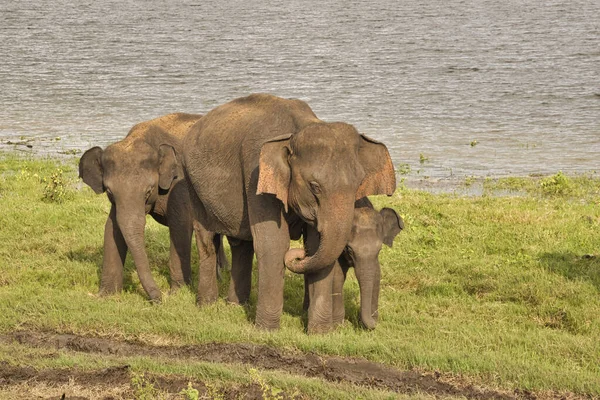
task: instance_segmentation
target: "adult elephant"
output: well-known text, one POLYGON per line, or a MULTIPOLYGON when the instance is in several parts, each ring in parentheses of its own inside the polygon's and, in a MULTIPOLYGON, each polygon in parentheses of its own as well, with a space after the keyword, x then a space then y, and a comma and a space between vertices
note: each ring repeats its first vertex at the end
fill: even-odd
MULTIPOLYGON (((380 194, 391 195, 395 189, 395 176, 392 162, 386 146, 359 134, 353 126, 342 122, 328 123, 320 121, 305 102, 293 99, 285 99, 265 94, 256 94, 231 101, 212 110, 193 126, 184 140, 184 162, 199 223, 206 229, 238 239, 244 245, 232 247, 232 275, 239 273, 238 268, 248 268, 249 243, 252 242, 258 265, 258 298, 255 323, 259 328, 278 329, 283 306, 284 267, 307 274, 311 300, 308 315, 308 332, 324 332, 332 328, 333 266, 349 239, 353 218, 355 200, 369 195, 380 194), (291 227, 307 223, 307 254, 288 253, 291 227), (240 253, 236 256, 236 247, 242 248, 240 253)), ((210 287, 204 293, 216 293, 216 279, 212 279, 213 269, 200 267, 201 281, 210 287)), ((230 288, 230 300, 237 301, 236 293, 248 293, 247 288, 230 288)))
POLYGON ((123 266, 128 248, 132 254, 141 283, 151 300, 157 302, 161 300, 161 293, 151 274, 145 246, 144 228, 146 220, 145 215, 149 214, 158 222, 169 227, 170 241, 170 254, 169 265, 172 290, 191 281, 190 255, 193 220, 187 185, 179 158, 181 153, 181 140, 192 125, 201 119, 201 115, 180 113, 173 113, 135 125, 124 139, 108 146, 105 150, 96 146, 86 151, 81 158, 79 166, 79 176, 98 194, 106 192, 111 203, 111 208, 104 229, 104 253, 100 287, 100 294, 111 294, 121 290, 123 281, 123 266))

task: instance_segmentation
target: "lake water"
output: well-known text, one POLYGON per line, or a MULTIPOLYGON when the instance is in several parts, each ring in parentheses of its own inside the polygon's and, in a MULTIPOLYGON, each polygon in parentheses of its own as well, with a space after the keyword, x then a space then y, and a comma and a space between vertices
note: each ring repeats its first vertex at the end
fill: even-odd
POLYGON ((74 1, 0 1, 0 150, 12 149, 39 154, 75 153, 95 145, 104 146, 125 136, 133 124, 175 111, 203 113, 222 103, 253 92, 266 92, 306 100, 322 120, 352 122, 362 132, 387 144, 397 167, 408 163, 412 177, 427 177, 437 181, 468 176, 490 176, 588 172, 600 167, 600 1, 590 0, 524 2, 515 0, 413 1, 390 0, 352 1, 166 1, 162 0, 74 1))

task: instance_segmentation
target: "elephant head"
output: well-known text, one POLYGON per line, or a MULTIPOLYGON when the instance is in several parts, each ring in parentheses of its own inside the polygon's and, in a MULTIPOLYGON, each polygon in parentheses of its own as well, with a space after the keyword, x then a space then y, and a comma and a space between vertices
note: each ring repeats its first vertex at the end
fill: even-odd
MULTIPOLYGON (((174 148, 168 144, 154 144, 151 140, 134 139, 128 138, 109 146, 104 150, 97 146, 86 151, 81 158, 79 166, 79 175, 97 194, 106 193, 116 213, 116 222, 133 257, 143 287, 153 300, 160 300, 160 293, 151 276, 144 242, 145 214, 151 212, 160 196, 167 193, 175 179, 181 175, 174 148)), ((166 133, 156 127, 156 131, 147 132, 146 139, 150 137, 157 138, 166 133)))
POLYGON ((341 267, 345 271, 353 265, 360 289, 360 318, 362 325, 368 329, 375 328, 378 315, 378 303, 380 287, 380 266, 378 256, 383 244, 392 247, 395 236, 404 228, 404 223, 401 217, 391 208, 383 208, 378 212, 370 206, 356 208, 349 242, 339 259, 341 267))
POLYGON ((308 224, 309 230, 306 249, 291 249, 285 256, 285 266, 295 273, 312 273, 331 265, 335 262, 348 242, 353 222, 355 200, 370 195, 383 194, 392 195, 396 186, 394 168, 388 151, 385 145, 360 134, 350 124, 315 122, 294 133, 278 137, 263 144, 260 156, 257 194, 266 193, 273 194, 282 201, 286 213, 290 209, 308 224))

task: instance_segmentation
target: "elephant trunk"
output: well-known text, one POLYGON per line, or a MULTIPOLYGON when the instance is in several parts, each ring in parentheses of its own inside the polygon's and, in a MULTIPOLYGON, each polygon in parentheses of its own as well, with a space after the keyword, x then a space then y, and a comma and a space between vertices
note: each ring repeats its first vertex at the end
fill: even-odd
POLYGON ((285 264, 287 268, 293 272, 302 274, 313 273, 329 266, 333 264, 341 254, 349 240, 353 221, 354 209, 354 200, 348 202, 348 204, 332 201, 329 207, 322 207, 320 215, 329 216, 327 220, 320 219, 317 226, 318 234, 314 228, 309 227, 308 232, 305 238, 305 249, 289 249, 285 256, 285 264))
POLYGON ((160 302, 161 298, 161 293, 153 279, 150 271, 148 258, 145 247, 145 237, 144 232, 146 219, 145 218, 144 207, 138 207, 134 210, 130 210, 126 207, 119 207, 117 204, 117 221, 127 245, 132 255, 140 281, 144 289, 152 301, 160 302))
POLYGON ((355 260, 355 272, 360 288, 360 320, 363 326, 367 329, 374 329, 376 325, 378 316, 378 302, 380 286, 380 265, 376 256, 375 259, 367 261, 359 260, 355 260))

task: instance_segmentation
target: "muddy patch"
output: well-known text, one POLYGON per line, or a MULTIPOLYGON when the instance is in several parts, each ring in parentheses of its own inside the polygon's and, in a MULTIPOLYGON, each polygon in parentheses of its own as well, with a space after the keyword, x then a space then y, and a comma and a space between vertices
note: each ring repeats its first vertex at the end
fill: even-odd
MULTIPOLYGON (((125 356, 144 356, 183 360, 190 360, 230 364, 246 364, 255 368, 284 371, 292 374, 323 379, 329 381, 380 389, 407 394, 424 393, 438 397, 452 396, 486 400, 526 398, 541 398, 531 393, 519 391, 509 393, 480 388, 436 373, 431 374, 414 371, 403 371, 381 364, 362 359, 287 352, 264 345, 227 343, 214 343, 190 346, 155 346, 134 342, 127 342, 66 334, 43 333, 28 331, 20 331, 8 335, 0 336, 0 340, 9 343, 15 341, 27 346, 60 349, 77 352, 125 356)), ((131 379, 124 369, 109 369, 101 372, 94 372, 92 377, 82 379, 98 379, 103 382, 122 383, 131 379)), ((49 380, 66 378, 41 376, 32 369, 23 368, 21 373, 25 376, 38 374, 37 379, 49 380)), ((187 381, 182 383, 181 388, 185 387, 187 381)), ((7 368, 0 364, 0 369, 7 368)), ((548 397, 562 397, 552 395, 548 397)))
MULTIPOLYGON (((41 386, 41 391, 39 387, 32 398, 42 398, 48 400, 85 400, 99 399, 106 400, 129 399, 139 397, 140 390, 147 395, 151 392, 148 388, 161 394, 160 398, 177 399, 186 399, 181 390, 193 388, 197 390, 199 398, 213 398, 216 392, 219 398, 228 399, 242 399, 251 400, 263 398, 262 388, 257 384, 229 386, 217 389, 202 382, 184 377, 172 376, 161 376, 150 374, 144 374, 144 380, 147 389, 140 389, 132 380, 132 376, 127 365, 92 371, 80 371, 76 369, 36 369, 29 367, 12 366, 4 362, 0 362, 0 388, 15 388, 11 391, 7 392, 11 398, 20 399, 30 399, 32 394, 28 392, 32 386, 41 386)), ((290 396, 285 393, 281 393, 281 399, 302 399, 301 396, 290 396)))

